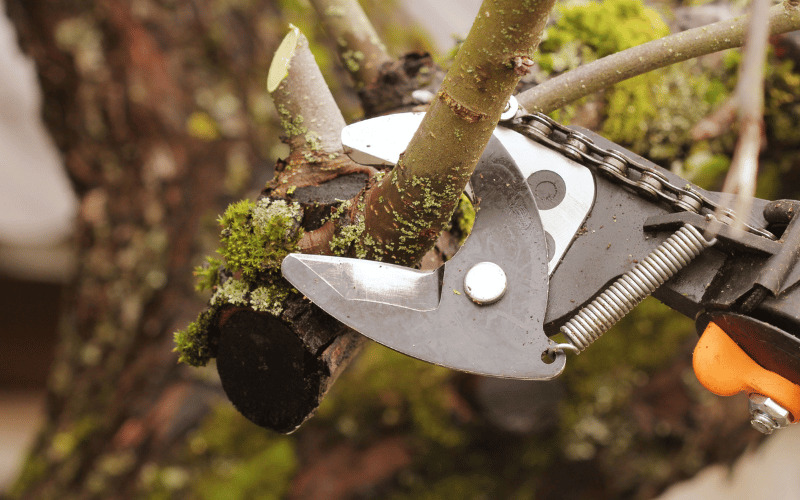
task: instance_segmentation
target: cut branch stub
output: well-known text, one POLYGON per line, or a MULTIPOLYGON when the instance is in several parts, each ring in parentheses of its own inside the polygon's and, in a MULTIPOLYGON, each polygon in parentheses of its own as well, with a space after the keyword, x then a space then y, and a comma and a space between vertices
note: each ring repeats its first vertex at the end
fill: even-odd
POLYGON ((342 371, 359 351, 366 339, 343 325, 303 299, 293 298, 287 306, 281 318, 244 309, 233 312, 220 328, 220 340, 217 358, 217 367, 223 387, 228 397, 240 413, 256 424, 282 433, 291 433, 314 414, 324 396, 342 371))
MULTIPOLYGON (((243 307, 228 311, 214 327, 219 336, 216 350, 217 366, 225 392, 236 408, 248 419, 261 426, 285 433, 292 432, 315 412, 320 402, 338 376, 360 349, 366 339, 329 316, 298 294, 290 294, 281 302, 282 312, 273 314, 243 307)), ((376 170, 353 163, 342 151, 340 135, 345 123, 308 47, 307 39, 293 26, 279 48, 271 66, 267 85, 280 115, 291 151, 288 159, 278 164, 276 179, 266 188, 271 196, 291 196, 297 199, 313 198, 326 207, 337 198, 354 196, 364 185, 363 174, 356 181, 330 182, 338 177, 355 173, 372 175, 376 170), (340 189, 350 189, 344 197, 340 189)))
POLYGON ((310 50, 307 38, 296 27, 291 26, 290 32, 286 35, 275 55, 268 74, 268 88, 280 117, 282 125, 287 134, 292 151, 315 153, 328 153, 340 150, 340 134, 346 123, 338 107, 310 50))
POLYGON ((290 156, 276 167, 280 178, 270 186, 272 196, 285 196, 288 192, 300 187, 318 185, 342 175, 357 173, 372 175, 375 169, 353 163, 343 152, 341 146, 341 132, 345 125, 344 119, 309 48, 308 41, 298 28, 291 26, 290 32, 286 35, 275 55, 269 71, 267 88, 272 97, 290 146, 290 156))

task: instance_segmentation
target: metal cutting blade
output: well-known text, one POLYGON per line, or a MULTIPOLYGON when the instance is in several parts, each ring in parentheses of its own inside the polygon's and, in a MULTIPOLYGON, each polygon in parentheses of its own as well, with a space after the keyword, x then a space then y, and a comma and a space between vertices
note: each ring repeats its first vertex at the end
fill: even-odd
POLYGON ((498 139, 492 138, 472 177, 473 190, 479 201, 478 212, 471 236, 452 259, 435 271, 424 272, 387 264, 347 258, 290 254, 283 262, 283 275, 299 290, 332 316, 377 342, 419 359, 458 370, 490 376, 524 379, 549 379, 561 374, 566 359, 562 355, 549 364, 542 354, 553 344, 543 332, 543 322, 547 306, 548 288, 547 243, 531 189, 517 165, 498 139), (504 295, 498 301, 487 305, 480 305, 469 298, 465 284, 465 276, 476 264, 490 262, 502 268, 506 278, 504 295))

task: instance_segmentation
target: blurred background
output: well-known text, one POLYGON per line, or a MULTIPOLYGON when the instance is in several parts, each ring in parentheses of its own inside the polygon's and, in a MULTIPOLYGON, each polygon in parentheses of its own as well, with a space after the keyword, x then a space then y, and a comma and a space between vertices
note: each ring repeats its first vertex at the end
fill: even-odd
MULTIPOLYGON (((223 399, 213 368, 179 372, 194 393, 169 403, 188 410, 167 446, 145 448, 132 483, 140 498, 699 498, 748 498, 768 492, 772 498, 800 498, 800 468, 794 460, 800 447, 800 429, 792 428, 765 439, 750 429, 744 397, 721 399, 705 392, 694 379, 689 358, 696 338, 692 323, 653 301, 647 301, 586 355, 574 359, 561 379, 547 383, 524 383, 463 375, 420 363, 372 344, 339 380, 316 417, 291 436, 280 436, 246 423, 223 399), (211 404, 187 405, 201 391, 211 404), (623 338, 641 337, 632 349, 623 338)), ((72 299, 64 295, 78 272, 95 269, 102 257, 75 253, 100 233, 74 228, 80 210, 90 221, 97 198, 89 173, 82 178, 74 160, 79 138, 90 156, 105 154, 98 144, 125 149, 128 139, 107 140, 101 121, 113 121, 109 81, 130 62, 109 37, 122 9, 147 27, 166 53, 171 44, 192 44, 180 23, 193 23, 175 2, 111 1, 103 8, 77 7, 47 24, 25 9, 10 10, 17 24, 0 15, 0 309, 3 319, 0 354, 0 492, 24 493, 24 483, 13 484, 45 418, 45 392, 56 351, 61 309, 72 299), (69 57, 63 60, 30 39, 47 26, 57 48, 69 57), (78 106, 82 111, 54 129, 51 108, 78 106), (21 51, 19 40, 40 60, 56 61, 45 69, 44 91, 34 62, 21 51), (73 96, 61 99, 56 83, 71 81, 73 96), (65 157, 71 161, 72 184, 65 171, 65 157), (159 32, 174 23, 176 35, 159 32)), ((225 169, 225 191, 213 199, 219 208, 240 196, 255 196, 286 149, 280 142, 277 115, 260 83, 288 21, 303 29, 348 121, 359 118, 358 102, 308 4, 302 1, 242 2, 198 1, 198 25, 209 38, 199 41, 197 68, 193 66, 176 102, 190 110, 177 119, 190 149, 202 144, 225 169), (240 41, 243 25, 257 33, 253 40, 240 41), (207 87, 197 83, 205 73, 216 75, 207 87), (213 73, 214 66, 230 68, 224 77, 213 73), (248 78, 234 84, 239 71, 248 78)), ((739 57, 734 50, 644 75, 554 113, 555 118, 590 128, 708 188, 719 188, 735 142, 735 129, 697 141, 692 128, 724 103, 734 86, 739 57)), ((728 18, 743 12, 743 2, 687 2, 612 0, 602 4, 560 3, 535 69, 526 79, 527 86, 588 61, 668 33, 728 18)), ((800 36, 796 33, 772 40, 767 81, 767 140, 759 180, 759 197, 797 199, 800 168, 800 36)), ((480 1, 380 2, 365 0, 363 4, 394 56, 410 50, 430 51, 446 67, 456 43, 466 35, 480 1)), ((213 252, 214 224, 200 221, 209 228, 181 267, 187 281, 202 252, 213 252)), ((165 184, 180 156, 171 143, 171 155, 146 157, 165 184)), ((78 449, 79 438, 62 429, 54 442, 37 445, 51 454, 78 449)), ((164 323, 179 327, 196 314, 205 297, 198 296, 195 303, 175 302, 182 311, 164 323)), ((171 287, 171 273, 160 276, 151 269, 145 275, 156 291, 171 287)), ((125 463, 108 459, 106 478, 127 473, 125 463)), ((161 129, 146 126, 154 152, 161 129)), ((79 355, 90 365, 94 351, 83 349, 79 355)), ((213 220, 213 205, 197 216, 213 220)), ((129 257, 145 261, 161 257, 144 254, 129 257)), ((150 108, 169 116, 156 102, 150 108)), ((101 175, 114 169, 108 160, 101 175)), ((159 195, 174 196, 166 187, 159 195)))

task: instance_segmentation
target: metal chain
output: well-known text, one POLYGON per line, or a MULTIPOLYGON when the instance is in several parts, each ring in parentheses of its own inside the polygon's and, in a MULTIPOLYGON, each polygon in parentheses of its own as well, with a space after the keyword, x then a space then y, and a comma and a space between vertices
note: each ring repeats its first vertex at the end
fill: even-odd
MULTIPOLYGON (((600 148, 588 137, 561 124, 541 113, 529 113, 520 111, 512 118, 504 120, 504 125, 584 165, 597 171, 611 180, 628 187, 646 199, 663 202, 676 211, 688 211, 701 214, 718 212, 721 216, 720 222, 731 224, 735 218, 734 211, 721 205, 707 197, 697 188, 688 182, 682 186, 675 185, 662 173, 654 168, 637 162, 614 150, 600 148)), ((744 222, 744 228, 749 232, 775 241, 777 237, 768 231, 744 222)))

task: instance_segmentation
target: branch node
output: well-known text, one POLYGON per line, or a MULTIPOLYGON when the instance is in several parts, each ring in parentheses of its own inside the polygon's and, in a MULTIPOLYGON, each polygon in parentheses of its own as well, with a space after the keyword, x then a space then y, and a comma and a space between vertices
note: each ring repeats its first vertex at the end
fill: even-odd
POLYGON ((437 95, 437 98, 441 99, 458 117, 470 123, 475 123, 488 118, 487 114, 470 109, 459 102, 453 97, 442 89, 437 95))
POLYGON ((511 64, 516 74, 520 76, 524 76, 530 73, 531 69, 534 64, 533 60, 528 57, 523 55, 524 56, 516 56, 512 59, 511 64))

